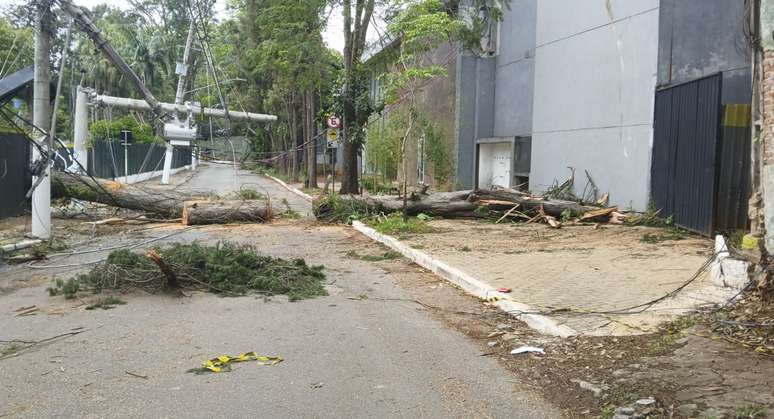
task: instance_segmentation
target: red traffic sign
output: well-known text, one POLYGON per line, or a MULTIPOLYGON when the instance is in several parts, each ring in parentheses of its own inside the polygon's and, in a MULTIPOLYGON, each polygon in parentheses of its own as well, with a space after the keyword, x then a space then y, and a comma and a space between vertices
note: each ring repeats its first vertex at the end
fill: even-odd
POLYGON ((341 126, 341 119, 335 116, 329 116, 326 121, 327 123, 328 128, 333 128, 331 129, 340 128, 341 126))

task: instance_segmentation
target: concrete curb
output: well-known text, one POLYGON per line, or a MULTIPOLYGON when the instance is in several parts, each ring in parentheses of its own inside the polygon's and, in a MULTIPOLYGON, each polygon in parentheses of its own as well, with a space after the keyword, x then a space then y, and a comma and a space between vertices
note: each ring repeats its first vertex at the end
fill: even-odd
POLYGON ((576 331, 545 316, 536 314, 523 314, 533 311, 528 305, 514 301, 509 295, 497 291, 489 285, 456 268, 449 265, 425 253, 410 247, 393 237, 382 234, 358 221, 354 221, 352 225, 358 231, 371 239, 386 245, 421 266, 431 271, 480 299, 492 302, 501 309, 523 321, 530 327, 540 332, 556 336, 565 337, 577 335, 576 331))
MULTIPOLYGON (((489 285, 425 253, 409 247, 393 237, 382 234, 358 221, 354 221, 353 226, 356 230, 373 240, 386 245, 421 266, 433 272, 437 275, 458 286, 467 292, 479 298, 493 303, 502 310, 525 322, 529 327, 546 334, 563 337, 573 336, 579 334, 574 330, 564 325, 560 325, 546 316, 534 314, 523 314, 534 310, 527 305, 515 301, 508 295, 497 291, 489 285)), ((263 175, 285 188, 309 201, 313 201, 313 197, 289 185, 278 178, 268 175, 263 175)))
POLYGON ((291 192, 301 197, 310 202, 314 200, 312 196, 307 194, 300 190, 289 185, 280 179, 277 178, 270 175, 263 175, 279 184, 291 192))

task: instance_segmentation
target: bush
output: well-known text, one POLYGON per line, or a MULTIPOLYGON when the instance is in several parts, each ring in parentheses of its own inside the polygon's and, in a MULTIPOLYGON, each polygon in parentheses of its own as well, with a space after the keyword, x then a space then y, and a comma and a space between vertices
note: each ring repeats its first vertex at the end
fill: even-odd
POLYGON ((90 132, 92 140, 107 141, 120 141, 120 130, 128 130, 132 131, 133 141, 137 143, 144 143, 163 142, 162 139, 154 135, 152 127, 148 124, 140 123, 130 115, 112 120, 101 120, 93 122, 90 127, 90 132))

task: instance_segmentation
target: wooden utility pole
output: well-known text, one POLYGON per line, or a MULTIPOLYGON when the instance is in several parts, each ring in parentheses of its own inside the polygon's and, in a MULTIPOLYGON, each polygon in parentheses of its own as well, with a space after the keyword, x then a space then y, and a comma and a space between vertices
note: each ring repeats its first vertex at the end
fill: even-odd
MULTIPOLYGON (((34 59, 33 110, 33 124, 42 130, 48 132, 51 119, 50 113, 50 73, 51 21, 50 0, 38 0, 36 4, 34 59)), ((51 189, 50 176, 51 150, 47 135, 36 138, 39 147, 33 147, 32 158, 36 168, 33 180, 31 230, 33 236, 43 239, 49 239, 51 235, 51 210, 50 203, 51 189)))

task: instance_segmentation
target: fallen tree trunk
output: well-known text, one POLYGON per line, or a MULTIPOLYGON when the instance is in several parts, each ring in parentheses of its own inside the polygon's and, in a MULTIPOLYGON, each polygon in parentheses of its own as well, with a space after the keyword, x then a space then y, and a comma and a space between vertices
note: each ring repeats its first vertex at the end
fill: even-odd
POLYGON ((100 179, 94 180, 90 177, 60 172, 52 172, 52 196, 59 197, 72 198, 135 210, 149 212, 170 218, 179 218, 182 213, 184 202, 201 198, 193 195, 175 192, 152 191, 113 181, 100 179))
POLYGON ((188 225, 212 224, 238 222, 265 222, 271 219, 273 214, 270 205, 263 201, 233 200, 227 201, 191 201, 185 202, 182 214, 182 224, 188 225))
MULTIPOLYGON (((548 216, 560 217, 567 211, 579 216, 600 209, 570 201, 552 200, 540 197, 534 197, 524 193, 508 189, 488 190, 445 192, 414 196, 408 200, 407 207, 408 215, 424 214, 449 218, 484 218, 490 216, 486 209, 498 211, 506 211, 518 205, 519 211, 525 213, 542 211, 548 216)), ((402 211, 403 205, 403 199, 398 196, 372 196, 342 195, 337 198, 355 207, 366 208, 371 211, 388 213, 402 211)), ((328 219, 330 214, 337 209, 323 196, 315 204, 315 214, 318 219, 328 219)))
POLYGON ((53 172, 52 177, 52 194, 56 197, 67 197, 140 211, 153 213, 165 218, 175 219, 182 217, 183 224, 192 225, 238 222, 264 222, 270 220, 274 214, 269 202, 261 200, 235 200, 205 201, 203 196, 171 191, 155 191, 117 182, 58 172, 53 172))

